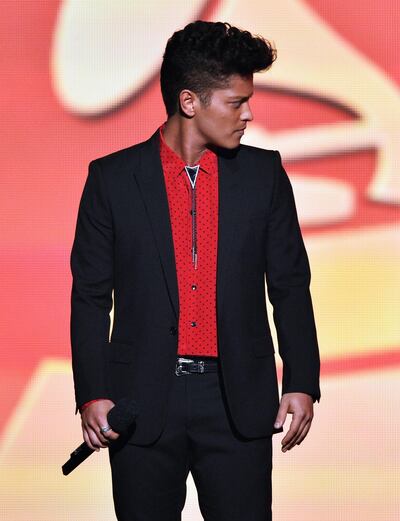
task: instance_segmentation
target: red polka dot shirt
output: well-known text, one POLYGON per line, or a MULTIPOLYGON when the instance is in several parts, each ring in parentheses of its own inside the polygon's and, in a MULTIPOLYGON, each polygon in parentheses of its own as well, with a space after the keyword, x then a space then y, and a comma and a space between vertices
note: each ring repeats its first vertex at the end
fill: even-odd
POLYGON ((217 242, 218 228, 218 163, 216 154, 208 149, 203 153, 199 163, 199 168, 193 168, 197 165, 187 165, 165 142, 162 132, 163 124, 160 128, 160 154, 166 186, 170 215, 174 247, 178 283, 179 301, 178 355, 218 356, 217 342, 216 293, 217 242), (187 173, 185 166, 193 167, 187 173))

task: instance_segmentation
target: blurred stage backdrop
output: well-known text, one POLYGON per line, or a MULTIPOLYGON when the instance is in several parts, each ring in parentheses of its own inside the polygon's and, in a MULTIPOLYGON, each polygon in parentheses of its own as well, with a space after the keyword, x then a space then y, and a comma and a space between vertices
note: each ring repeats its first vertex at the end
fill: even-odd
MULTIPOLYGON (((196 19, 229 21, 275 41, 279 58, 268 73, 256 75, 256 91, 252 104, 255 116, 243 142, 280 150, 294 187, 298 211, 312 269, 312 291, 322 358, 322 400, 316 405, 313 426, 303 445, 283 455, 279 449, 282 435, 274 436, 274 521, 394 521, 399 519, 400 321, 400 66, 399 39, 400 13, 397 0, 269 0, 239 1, 1 0, 0 4, 1 58, 0 117, 2 157, 0 179, 1 228, 0 405, 0 518, 9 521, 102 521, 114 519, 107 451, 95 455, 66 478, 59 469, 71 451, 82 441, 79 416, 74 416, 73 386, 70 364, 69 325, 71 279, 69 261, 79 201, 90 160, 149 137, 166 118, 157 80, 164 44, 173 31, 196 19)), ((201 521, 194 484, 189 473, 183 520, 201 521)))

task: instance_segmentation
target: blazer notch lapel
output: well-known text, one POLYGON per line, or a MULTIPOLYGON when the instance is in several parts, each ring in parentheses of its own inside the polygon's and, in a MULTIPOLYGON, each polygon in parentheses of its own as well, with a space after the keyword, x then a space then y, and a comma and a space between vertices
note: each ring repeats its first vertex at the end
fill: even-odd
POLYGON ((226 292, 225 289, 230 276, 231 255, 232 245, 235 239, 235 234, 240 218, 241 211, 243 208, 242 194, 240 180, 240 172, 235 153, 228 151, 229 156, 219 155, 218 160, 218 235, 217 262, 217 302, 218 314, 221 314, 223 299, 226 292))
POLYGON ((168 201, 163 171, 159 151, 158 138, 158 129, 144 145, 141 153, 139 167, 137 171, 133 173, 145 205, 149 221, 150 221, 153 234, 159 253, 160 259, 169 294, 172 307, 177 320, 179 315, 179 307, 178 288, 173 240, 168 201))

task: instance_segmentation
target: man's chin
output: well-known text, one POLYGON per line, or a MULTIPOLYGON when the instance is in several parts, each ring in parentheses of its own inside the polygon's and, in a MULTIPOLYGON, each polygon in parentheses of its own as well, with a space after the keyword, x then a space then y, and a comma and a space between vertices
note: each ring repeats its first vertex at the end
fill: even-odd
POLYGON ((236 140, 234 141, 236 142, 231 142, 230 145, 225 147, 226 148, 232 150, 233 150, 240 146, 241 142, 240 143, 240 138, 236 140))
POLYGON ((240 144, 240 140, 242 136, 239 136, 238 138, 227 140, 224 142, 220 142, 220 143, 213 145, 217 148, 223 148, 229 150, 233 150, 237 148, 241 143, 240 144))
POLYGON ((226 143, 215 145, 217 144, 212 144, 208 145, 208 148, 218 155, 222 155, 224 157, 230 158, 235 156, 238 149, 240 145, 240 142, 232 143, 232 141, 226 143))

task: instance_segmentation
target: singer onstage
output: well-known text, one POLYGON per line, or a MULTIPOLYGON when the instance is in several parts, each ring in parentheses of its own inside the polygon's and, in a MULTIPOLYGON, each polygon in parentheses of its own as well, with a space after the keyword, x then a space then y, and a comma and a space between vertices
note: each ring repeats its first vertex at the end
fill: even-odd
POLYGON ((71 343, 76 404, 81 414, 83 437, 90 449, 109 448, 115 510, 119 521, 179 521, 186 497, 186 481, 190 470, 197 490, 200 510, 206 521, 271 521, 272 434, 281 432, 288 413, 292 417, 281 442, 283 453, 302 443, 312 424, 314 402, 320 399, 319 378, 319 352, 310 289, 310 268, 299 225, 291 184, 282 164, 279 152, 239 144, 248 123, 252 121, 253 74, 267 70, 276 58, 276 50, 266 39, 223 23, 197 21, 174 33, 166 45, 160 75, 161 90, 168 117, 148 140, 91 161, 81 199, 72 251, 71 343), (108 424, 107 413, 121 399, 134 401, 138 413, 128 431, 118 434, 108 424), (274 351, 266 307, 265 281, 272 306, 283 368, 282 395, 279 399, 274 351), (111 342, 109 312, 115 304, 111 342))

